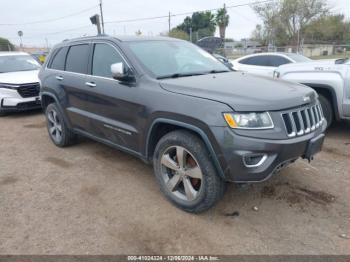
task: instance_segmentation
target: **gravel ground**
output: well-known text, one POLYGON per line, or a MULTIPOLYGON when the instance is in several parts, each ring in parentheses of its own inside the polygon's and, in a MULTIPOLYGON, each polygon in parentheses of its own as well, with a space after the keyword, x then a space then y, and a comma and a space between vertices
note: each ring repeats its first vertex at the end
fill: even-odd
POLYGON ((56 148, 48 138, 44 117, 40 112, 6 116, 0 120, 0 254, 226 254, 350 254, 350 123, 339 123, 328 132, 323 152, 311 163, 299 160, 265 183, 240 187, 230 185, 224 198, 215 208, 201 215, 191 215, 177 209, 164 199, 159 190, 150 167, 134 157, 89 140, 84 140, 78 145, 65 149, 56 148))

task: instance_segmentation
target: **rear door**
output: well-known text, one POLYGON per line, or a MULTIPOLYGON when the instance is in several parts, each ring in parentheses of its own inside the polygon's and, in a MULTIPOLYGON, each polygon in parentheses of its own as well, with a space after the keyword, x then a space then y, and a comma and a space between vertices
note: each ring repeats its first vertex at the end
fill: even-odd
POLYGON ((85 81, 89 85, 87 94, 87 107, 90 115, 91 123, 91 133, 95 136, 117 145, 134 151, 138 151, 138 124, 137 120, 144 109, 142 105, 138 104, 139 98, 139 88, 133 83, 123 83, 117 80, 113 79, 111 71, 111 65, 115 63, 123 63, 125 67, 131 68, 130 62, 128 63, 118 47, 113 42, 96 42, 92 43, 92 48, 91 65, 89 70, 90 74, 85 81))
POLYGON ((90 43, 79 43, 69 47, 66 58, 64 75, 62 77, 62 82, 64 90, 66 94, 67 101, 66 102, 66 108, 67 114, 74 128, 76 128, 88 132, 91 128, 91 124, 90 124, 88 107, 89 99, 86 93, 89 89, 86 85, 86 75, 88 72, 88 67, 90 52, 90 43))

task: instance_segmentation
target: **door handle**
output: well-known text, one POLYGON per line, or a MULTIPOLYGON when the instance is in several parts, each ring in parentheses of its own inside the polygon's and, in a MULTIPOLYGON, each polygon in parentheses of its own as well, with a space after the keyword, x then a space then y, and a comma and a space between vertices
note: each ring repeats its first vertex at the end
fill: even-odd
POLYGON ((93 82, 86 82, 85 85, 93 88, 94 87, 96 87, 96 84, 93 82))
POLYGON ((62 81, 64 78, 61 76, 56 76, 56 79, 60 81, 62 81))

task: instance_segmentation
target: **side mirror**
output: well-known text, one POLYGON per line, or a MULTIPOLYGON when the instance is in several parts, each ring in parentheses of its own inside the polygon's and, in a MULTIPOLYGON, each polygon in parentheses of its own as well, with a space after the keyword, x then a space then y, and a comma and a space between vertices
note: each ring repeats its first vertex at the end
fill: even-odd
POLYGON ((111 65, 111 69, 112 77, 117 80, 125 82, 129 82, 135 80, 133 74, 129 68, 126 68, 122 62, 118 63, 116 63, 111 65))

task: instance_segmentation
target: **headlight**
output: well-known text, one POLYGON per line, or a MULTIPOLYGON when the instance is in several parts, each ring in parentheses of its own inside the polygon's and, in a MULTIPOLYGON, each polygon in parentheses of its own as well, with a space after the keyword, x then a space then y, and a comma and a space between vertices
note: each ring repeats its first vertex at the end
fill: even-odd
POLYGON ((231 128, 236 129, 270 129, 274 128, 274 125, 269 113, 268 112, 264 112, 262 113, 224 113, 224 117, 227 123, 231 128))

